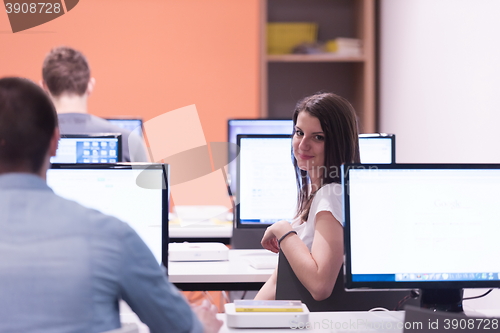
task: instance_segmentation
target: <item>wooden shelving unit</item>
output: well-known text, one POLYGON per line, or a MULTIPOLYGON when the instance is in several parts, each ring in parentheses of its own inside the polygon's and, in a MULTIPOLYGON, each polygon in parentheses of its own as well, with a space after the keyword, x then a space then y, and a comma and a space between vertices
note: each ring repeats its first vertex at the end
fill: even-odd
POLYGON ((284 55, 267 55, 267 62, 313 62, 311 63, 318 62, 364 62, 366 58, 363 56, 358 57, 346 56, 340 56, 333 54, 315 54, 311 55, 291 54, 284 55))
POLYGON ((360 120, 360 132, 365 133, 376 132, 375 69, 375 7, 374 0, 261 0, 261 117, 276 118, 290 118, 297 100, 318 91, 329 91, 337 93, 350 100, 357 112, 360 120), (351 57, 327 54, 297 55, 293 54, 279 55, 267 55, 266 26, 267 22, 315 22, 319 24, 318 41, 324 41, 338 37, 360 38, 363 44, 363 52, 361 56, 351 57))

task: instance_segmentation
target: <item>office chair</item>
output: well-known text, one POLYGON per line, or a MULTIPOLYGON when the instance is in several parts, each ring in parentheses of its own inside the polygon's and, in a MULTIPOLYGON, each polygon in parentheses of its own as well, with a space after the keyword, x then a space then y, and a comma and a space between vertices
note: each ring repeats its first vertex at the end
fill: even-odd
MULTIPOLYGON (((320 301, 316 301, 302 284, 293 271, 284 253, 280 250, 277 276, 276 297, 277 300, 301 300, 308 307, 311 312, 330 311, 366 311, 378 307, 382 307, 391 310, 395 310, 399 303, 404 297, 409 295, 410 291, 359 291, 347 292, 344 288, 343 268, 342 266, 336 280, 332 294, 327 299, 320 301)), ((418 305, 417 300, 409 300, 406 304, 418 305)))

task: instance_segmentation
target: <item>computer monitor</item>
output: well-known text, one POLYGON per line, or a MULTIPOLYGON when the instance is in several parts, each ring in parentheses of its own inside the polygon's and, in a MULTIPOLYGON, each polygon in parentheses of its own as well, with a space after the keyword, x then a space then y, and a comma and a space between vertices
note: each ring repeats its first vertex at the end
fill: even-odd
POLYGON ((498 239, 500 228, 500 165, 478 164, 367 164, 361 165, 348 165, 343 168, 343 175, 345 234, 345 281, 347 289, 421 289, 421 306, 438 310, 462 311, 462 288, 500 288, 500 243, 498 239))
POLYGON ((236 207, 236 228, 262 228, 280 220, 286 220, 291 221, 295 214, 297 198, 297 189, 295 181, 295 173, 291 156, 291 140, 290 135, 237 135, 237 143, 241 149, 237 163, 237 197, 239 203, 236 207))
POLYGON ((117 218, 129 224, 139 235, 149 247, 159 263, 168 264, 168 217, 169 207, 168 176, 168 166, 161 164, 120 164, 53 164, 47 173, 47 183, 58 195, 117 218))
MULTIPOLYGON (((264 228, 279 220, 291 220, 295 215, 297 199, 297 190, 295 172, 293 166, 291 154, 292 138, 288 135, 253 135, 249 134, 245 135, 237 134, 237 143, 241 149, 237 163, 237 180, 236 189, 238 205, 236 211, 236 228, 264 228)), ((392 163, 394 159, 395 136, 391 134, 380 134, 364 134, 359 136, 361 162, 370 161, 377 161, 377 163, 392 163)))
MULTIPOLYGON (((233 194, 236 194, 237 190, 236 186, 237 182, 236 178, 237 172, 237 163, 235 159, 238 154, 238 149, 233 145, 237 143, 237 134, 247 134, 251 135, 256 134, 273 134, 292 135, 294 131, 292 119, 228 119, 228 142, 230 143, 228 151, 228 168, 230 187, 233 194)), ((395 134, 374 133, 372 134, 359 134, 359 142, 361 158, 361 163, 395 163, 395 134)))
POLYGON ((143 120, 140 118, 106 118, 106 120, 119 127, 130 131, 131 132, 137 129, 137 132, 142 139, 143 137, 143 120))
POLYGON ((117 133, 105 133, 101 134, 67 134, 61 135, 59 142, 58 148, 56 152, 56 156, 50 158, 51 163, 116 163, 122 161, 122 149, 121 134, 117 133))
POLYGON ((360 155, 361 163, 378 163, 382 164, 391 163, 396 163, 395 154, 395 134, 379 133, 375 133, 371 134, 359 134, 359 143, 360 155))
POLYGON ((238 154, 238 152, 235 146, 237 143, 237 134, 285 134, 290 136, 293 132, 293 123, 292 119, 228 119, 228 142, 230 143, 228 151, 228 161, 229 163, 228 168, 230 187, 233 194, 236 194, 236 185, 237 181, 236 176, 237 172, 236 168, 237 168, 235 159, 238 154))

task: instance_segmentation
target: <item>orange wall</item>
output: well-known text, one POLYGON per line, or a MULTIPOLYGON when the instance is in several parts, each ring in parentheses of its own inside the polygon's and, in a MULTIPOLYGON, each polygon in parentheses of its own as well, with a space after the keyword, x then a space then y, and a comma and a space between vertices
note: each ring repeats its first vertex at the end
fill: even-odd
POLYGON ((164 113, 191 104, 196 104, 207 142, 226 141, 226 122, 228 118, 249 118, 258 117, 259 65, 259 0, 81 0, 74 9, 53 21, 31 29, 13 34, 3 7, 0 11, 0 76, 23 76, 38 82, 41 78, 41 65, 46 54, 52 47, 63 45, 71 46, 83 52, 88 58, 97 85, 89 101, 89 112, 101 116, 138 115, 147 120, 164 113))

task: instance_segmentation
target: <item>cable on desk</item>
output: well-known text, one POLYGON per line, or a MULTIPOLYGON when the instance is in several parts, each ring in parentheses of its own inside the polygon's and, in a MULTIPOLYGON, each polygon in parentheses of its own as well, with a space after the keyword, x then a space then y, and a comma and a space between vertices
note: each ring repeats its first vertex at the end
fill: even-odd
POLYGON ((236 228, 236 206, 235 197, 232 192, 230 186, 230 178, 228 178, 226 172, 225 174, 224 168, 222 168, 224 179, 225 177, 228 193, 228 195, 232 206, 233 220, 233 228, 236 228))
POLYGON ((225 303, 231 303, 231 302, 226 292, 227 291, 221 291, 222 297, 225 303))
MULTIPOLYGON (((402 309, 402 307, 410 298, 415 299, 419 297, 420 295, 419 291, 417 290, 412 290, 410 293, 410 295, 405 296, 398 304, 396 308, 396 311, 398 311, 402 309)), ((483 294, 476 296, 469 297, 465 298, 463 298, 463 301, 468 300, 476 299, 481 298, 489 294, 493 291, 493 289, 489 289, 488 291, 483 294)))
POLYGON ((391 311, 387 309, 382 307, 377 307, 373 308, 367 311, 369 312, 384 311, 391 311))
POLYGON ((471 297, 463 298, 463 300, 468 300, 481 298, 487 295, 493 291, 493 289, 489 289, 487 292, 481 295, 471 297))
POLYGON ((203 293, 205 297, 210 303, 215 305, 215 301, 211 295, 208 291, 203 291, 203 293))
POLYGON ((404 298, 399 301, 396 307, 395 311, 400 311, 405 303, 410 299, 416 299, 420 296, 420 292, 417 290, 411 290, 409 295, 405 296, 404 298))

